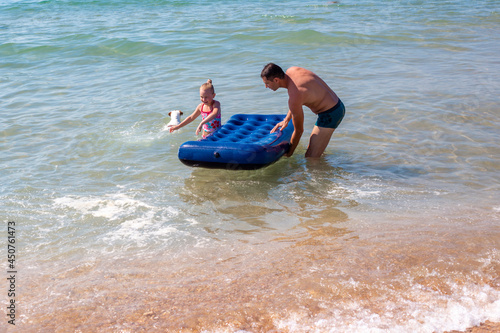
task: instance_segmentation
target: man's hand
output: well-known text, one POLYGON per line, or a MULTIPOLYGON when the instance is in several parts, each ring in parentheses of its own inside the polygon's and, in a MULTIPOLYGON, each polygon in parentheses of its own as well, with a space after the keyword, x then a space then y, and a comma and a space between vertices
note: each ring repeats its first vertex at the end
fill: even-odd
POLYGON ((275 126, 270 132, 270 133, 274 133, 275 131, 279 129, 281 131, 285 128, 287 127, 288 123, 288 121, 284 120, 282 121, 275 125, 275 126))
POLYGON ((291 146, 288 151, 283 155, 286 157, 291 157, 293 155, 294 151, 294 148, 293 151, 291 146))

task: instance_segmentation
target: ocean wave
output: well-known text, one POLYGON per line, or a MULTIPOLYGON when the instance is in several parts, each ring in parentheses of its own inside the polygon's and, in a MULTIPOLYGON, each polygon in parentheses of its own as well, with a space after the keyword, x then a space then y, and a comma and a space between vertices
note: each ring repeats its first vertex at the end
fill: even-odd
POLYGON ((64 54, 66 58, 108 56, 123 57, 148 56, 162 54, 174 54, 179 53, 178 49, 182 45, 179 43, 175 44, 173 48, 170 44, 162 45, 156 43, 144 41, 135 41, 125 38, 110 38, 112 39, 101 38, 91 35, 85 35, 78 34, 74 35, 69 35, 59 39, 47 42, 43 45, 37 45, 22 43, 7 43, 0 45, 0 55, 7 57, 18 56, 28 56, 32 58, 45 58, 52 56, 64 54))
MULTIPOLYGON (((164 247, 167 243, 174 249, 178 243, 182 243, 181 239, 192 238, 195 245, 200 243, 201 238, 196 237, 190 232, 178 226, 180 211, 172 206, 157 206, 135 198, 130 194, 118 193, 99 196, 79 196, 71 195, 54 199, 54 209, 78 221, 78 226, 83 227, 92 220, 99 221, 107 231, 99 235, 92 242, 102 243, 99 247, 104 247, 97 251, 115 252, 125 251, 130 248, 164 247)), ((94 229, 99 229, 96 223, 92 223, 94 229)))

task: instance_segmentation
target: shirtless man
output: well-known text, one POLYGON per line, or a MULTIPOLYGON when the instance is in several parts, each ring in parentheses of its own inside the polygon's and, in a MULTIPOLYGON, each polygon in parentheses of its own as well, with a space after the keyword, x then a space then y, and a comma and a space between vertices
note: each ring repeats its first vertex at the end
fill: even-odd
POLYGON ((318 119, 311 134, 309 144, 305 156, 308 157, 320 157, 326 148, 333 133, 344 117, 345 111, 344 105, 335 93, 322 79, 312 72, 306 69, 299 67, 291 67, 284 73, 281 67, 272 63, 268 63, 261 72, 261 77, 266 87, 274 91, 280 88, 285 88, 288 90, 289 98, 288 102, 289 110, 284 120, 276 125, 271 131, 271 133, 278 129, 283 130, 291 120, 294 126, 294 131, 291 138, 291 146, 286 156, 290 157, 296 148, 304 131, 304 115, 302 105, 310 108, 312 112, 318 115, 318 119))

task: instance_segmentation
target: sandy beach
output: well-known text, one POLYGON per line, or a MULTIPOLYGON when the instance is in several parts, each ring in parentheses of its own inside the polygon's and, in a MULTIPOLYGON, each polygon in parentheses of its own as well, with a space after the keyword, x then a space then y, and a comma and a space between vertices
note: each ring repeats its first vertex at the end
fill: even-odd
MULTIPOLYGON (((354 333, 375 332, 394 333, 471 332, 500 332, 500 166, 499 77, 500 14, 497 0, 409 1, 286 1, 170 0, 112 1, 0 0, 0 167, 0 219, 14 223, 0 235, 4 242, 15 237, 15 248, 4 249, 2 263, 20 273, 10 300, 19 303, 15 329, 24 332, 232 332, 354 333), (259 74, 269 61, 287 69, 295 65, 311 70, 333 89, 346 106, 346 114, 319 161, 304 157, 318 117, 304 105, 304 133, 294 154, 260 170, 245 171, 190 168, 179 162, 178 153, 181 144, 194 140, 201 117, 172 134, 166 128, 171 110, 182 110, 184 121, 200 103, 199 86, 211 78, 222 109, 223 126, 234 114, 283 115, 289 110, 287 90, 267 90, 259 74)), ((10 332, 4 308, 0 332, 10 332)))
POLYGON ((475 327, 469 328, 467 330, 463 331, 450 331, 445 333, 458 333, 462 332, 471 333, 481 333, 500 332, 500 323, 496 323, 487 321, 487 322, 475 327))

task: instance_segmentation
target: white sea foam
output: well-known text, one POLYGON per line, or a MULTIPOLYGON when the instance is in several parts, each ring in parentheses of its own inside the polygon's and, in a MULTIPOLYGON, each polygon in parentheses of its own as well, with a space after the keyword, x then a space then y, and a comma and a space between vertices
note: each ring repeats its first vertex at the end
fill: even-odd
POLYGON ((143 246, 147 245, 149 241, 163 238, 178 231, 171 221, 179 215, 179 211, 173 207, 158 207, 140 200, 136 199, 125 193, 119 193, 115 194, 109 194, 99 197, 94 196, 86 197, 70 196, 54 199, 55 206, 65 209, 72 209, 84 216, 91 216, 97 218, 104 218, 109 221, 110 225, 109 231, 101 237, 106 244, 120 243, 124 246, 128 243, 132 242, 138 246, 143 246))
POLYGON ((353 200, 365 198, 372 198, 380 196, 383 192, 374 188, 371 188, 364 184, 364 188, 350 188, 342 186, 338 186, 328 192, 332 196, 343 197, 350 200, 353 200))
POLYGON ((139 210, 154 210, 154 207, 138 200, 132 198, 122 193, 116 194, 109 194, 102 197, 94 197, 96 196, 86 197, 68 196, 60 198, 56 198, 54 202, 57 206, 71 208, 83 214, 89 214, 95 217, 102 217, 110 220, 114 220, 132 215, 139 210))
POLYGON ((146 216, 121 223, 118 228, 107 233, 103 238, 104 242, 109 243, 120 243, 124 241, 129 244, 132 242, 137 246, 142 247, 146 246, 153 240, 164 237, 171 234, 178 233, 178 231, 174 226, 164 225, 160 223, 156 224, 153 218, 153 214, 147 214, 146 216))
MULTIPOLYGON (((372 263, 381 288, 394 282, 383 275, 388 258, 369 251, 373 241, 397 244, 386 253, 394 262, 413 253, 401 246, 412 233, 427 245, 464 238, 464 246, 447 247, 440 260, 457 257, 458 272, 448 280, 477 278, 477 285, 455 286, 449 294, 438 294, 413 283, 381 300, 378 294, 338 305, 321 303, 324 316, 314 318, 285 303, 282 311, 291 314, 279 322, 295 331, 409 331, 437 332, 498 317, 498 294, 486 287, 495 272, 495 252, 484 260, 484 271, 477 273, 485 251, 498 246, 498 186, 499 161, 498 82, 498 5, 496 1, 475 2, 472 9, 465 1, 376 2, 359 2, 357 6, 323 3, 318 7, 300 1, 291 6, 272 3, 276 15, 262 16, 269 12, 269 2, 210 2, 209 7, 225 17, 211 22, 192 14, 208 5, 199 1, 184 7, 173 1, 160 1, 153 16, 150 2, 85 2, 23 1, 21 6, 4 0, 0 14, 2 73, 0 81, 2 112, 0 162, 2 173, 0 209, 5 217, 19 222, 22 260, 36 272, 54 264, 73 266, 74 255, 87 259, 86 251, 111 252, 137 259, 154 247, 168 250, 196 246, 206 247, 208 255, 218 255, 219 248, 204 245, 209 239, 228 240, 229 245, 251 244, 258 253, 265 244, 254 240, 270 238, 279 232, 286 239, 279 246, 293 242, 304 251, 325 240, 335 244, 302 259, 320 268, 337 246, 346 251, 345 260, 355 262, 364 254, 373 254, 372 263), (346 116, 326 151, 326 163, 311 164, 303 156, 309 138, 303 137, 295 155, 257 172, 232 172, 187 169, 175 155, 179 144, 193 138, 195 125, 171 135, 164 129, 169 108, 192 109, 199 102, 197 94, 204 75, 213 75, 226 119, 240 107, 242 96, 252 103, 248 113, 286 113, 286 99, 266 93, 255 77, 265 63, 275 56, 272 45, 291 51, 280 54, 281 65, 303 64, 332 85, 346 104, 346 116), (345 223, 325 226, 308 222, 317 216, 324 220, 339 210, 346 214, 345 223), (272 203, 268 209, 232 211, 223 202, 235 200, 234 207, 272 203), (220 43, 206 59, 198 54, 207 41, 220 43), (274 29, 262 29, 263 17, 274 29), (389 55, 398 53, 398 58, 387 61, 389 55), (377 309, 362 307, 369 302, 377 309), (303 231, 304 240, 294 236, 303 231), (215 29, 205 30, 209 22, 215 29)), ((47 330, 76 330, 58 308, 78 310, 72 303, 86 296, 69 291, 60 301, 50 297, 36 303, 49 312, 31 311, 29 301, 23 313, 40 320, 26 331, 35 331, 44 324, 47 330)), ((43 290, 62 292, 57 283, 70 286, 82 281, 63 273, 57 280, 33 276, 33 299, 40 299, 43 290)), ((101 288, 90 288, 89 303, 95 304, 94 290, 118 292, 108 280, 101 288)), ((141 303, 110 308, 109 313, 135 311, 141 303)), ((106 329, 106 322, 89 319, 88 330, 106 329)), ((308 109, 305 115, 306 131, 312 129, 315 118, 308 109)), ((346 289, 364 282, 352 273, 353 281, 345 277, 346 289)), ((194 271, 193 279, 204 277, 194 262, 186 271, 194 271)), ((124 319, 114 329, 128 331, 133 324, 124 319)), ((432 255, 438 250, 431 246, 418 255, 432 255)), ((269 269, 283 257, 269 257, 269 269)), ((249 319, 248 327, 259 326, 259 319, 249 319)), ((314 304, 326 301, 309 294, 314 304)), ((219 274, 231 276, 233 266, 219 274)), ((236 277, 245 275, 243 263, 236 277)), ((166 283, 162 276, 152 283, 166 283)), ((352 274, 345 266, 342 275, 352 274)), ((272 313, 274 307, 261 309, 272 313)))
POLYGON ((380 195, 381 191, 374 191, 357 189, 356 192, 356 196, 361 198, 366 197, 374 197, 380 195))
POLYGON ((168 135, 169 133, 167 125, 161 126, 158 119, 155 119, 151 121, 139 121, 135 123, 129 128, 116 132, 115 135, 119 140, 129 144, 149 145, 156 141, 161 139, 168 135))
POLYGON ((396 302, 386 302, 384 313, 375 313, 352 300, 349 304, 336 304, 336 308, 331 309, 328 318, 315 319, 310 317, 308 313, 291 313, 288 317, 275 320, 275 325, 280 329, 284 329, 296 332, 380 332, 420 332, 424 333, 441 332, 449 330, 463 330, 489 320, 495 322, 500 321, 500 291, 494 289, 489 286, 482 286, 472 285, 456 287, 451 295, 437 295, 415 285, 408 293, 396 298, 396 302), (403 306, 406 311, 401 311, 403 306))

